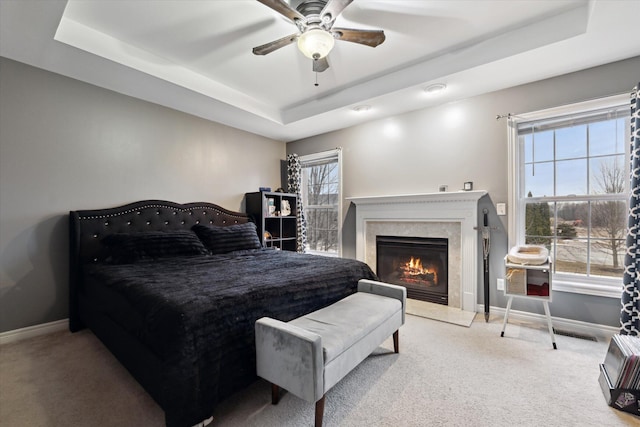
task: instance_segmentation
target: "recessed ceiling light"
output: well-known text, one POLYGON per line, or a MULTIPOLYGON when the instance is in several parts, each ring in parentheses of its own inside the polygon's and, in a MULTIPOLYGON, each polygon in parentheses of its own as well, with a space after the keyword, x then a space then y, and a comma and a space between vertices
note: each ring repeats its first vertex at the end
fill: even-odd
POLYGON ((366 112, 370 110, 371 108, 371 106, 367 105, 360 105, 352 107, 352 110, 356 112, 366 112))
POLYGON ((424 88, 424 92, 428 94, 429 95, 434 95, 443 91, 447 87, 446 84, 442 83, 436 83, 428 86, 424 88))

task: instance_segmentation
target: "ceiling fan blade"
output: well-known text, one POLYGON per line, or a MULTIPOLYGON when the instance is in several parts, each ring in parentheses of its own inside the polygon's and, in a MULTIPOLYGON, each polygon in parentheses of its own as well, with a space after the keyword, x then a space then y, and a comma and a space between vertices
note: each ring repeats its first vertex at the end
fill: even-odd
POLYGON ((278 49, 288 45, 296 41, 299 35, 296 33, 268 43, 253 48, 253 53, 256 55, 265 55, 270 53, 278 49))
POLYGON ((365 45, 372 47, 376 47, 384 42, 386 37, 383 30, 364 30, 340 28, 333 28, 331 31, 336 39, 365 45))
POLYGON ((326 55, 325 57, 313 60, 313 71, 316 72, 322 72, 329 68, 329 64, 326 55))
POLYGON ((296 10, 291 7, 283 0, 257 0, 257 1, 274 10, 294 22, 301 20, 305 21, 306 17, 296 10))
POLYGON ((327 19, 330 23, 329 28, 338 16, 353 0, 329 0, 323 9, 320 15, 323 20, 327 19))

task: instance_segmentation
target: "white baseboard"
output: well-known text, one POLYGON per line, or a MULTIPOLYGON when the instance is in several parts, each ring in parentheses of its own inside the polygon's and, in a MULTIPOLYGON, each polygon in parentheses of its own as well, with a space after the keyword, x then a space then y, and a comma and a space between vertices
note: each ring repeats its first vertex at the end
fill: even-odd
POLYGON ((0 345, 18 341, 25 339, 56 332, 62 331, 68 328, 68 319, 63 319, 57 321, 36 325, 0 333, 0 345))
MULTIPOLYGON (((591 323, 569 319, 554 317, 552 315, 552 322, 554 329, 569 331, 576 333, 595 336, 599 340, 609 341, 612 336, 619 333, 619 328, 611 326, 591 323)), ((514 320, 529 322, 534 323, 538 323, 545 328, 547 327, 545 315, 521 311, 511 309, 509 315, 509 321, 514 320)), ((500 315, 504 318, 506 308, 496 307, 490 306, 490 313, 500 315)), ((480 314, 484 314, 484 305, 478 304, 475 310, 480 314)))

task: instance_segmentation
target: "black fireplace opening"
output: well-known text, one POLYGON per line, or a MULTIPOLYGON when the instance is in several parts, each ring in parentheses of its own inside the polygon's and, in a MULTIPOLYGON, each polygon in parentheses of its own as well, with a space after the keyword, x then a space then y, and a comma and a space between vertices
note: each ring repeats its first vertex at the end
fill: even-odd
POLYGON ((394 236, 376 236, 376 262, 377 274, 381 281, 407 287, 407 297, 439 304, 448 305, 448 279, 447 275, 448 263, 448 239, 441 238, 408 237, 394 236))

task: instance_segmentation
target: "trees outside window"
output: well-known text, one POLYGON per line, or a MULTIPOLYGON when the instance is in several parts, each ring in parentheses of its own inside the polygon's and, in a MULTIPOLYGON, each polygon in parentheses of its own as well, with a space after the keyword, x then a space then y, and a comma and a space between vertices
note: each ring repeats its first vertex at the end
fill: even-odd
POLYGON ((308 156, 301 156, 300 159, 303 171, 303 188, 302 201, 304 206, 307 225, 307 245, 306 252, 337 256, 341 254, 340 245, 341 191, 340 154, 339 150, 308 156))
MULTIPOLYGON (((552 233, 551 230, 551 220, 549 204, 545 202, 539 203, 531 203, 526 205, 525 222, 526 220, 526 244, 533 244, 548 246, 550 245, 552 233)), ((532 197, 531 192, 530 191, 528 197, 532 197)))
MULTIPOLYGON (((594 244, 598 250, 611 256, 611 271, 622 274, 622 263, 621 257, 624 253, 625 244, 627 204, 619 200, 609 200, 595 203, 592 210, 592 225, 599 239, 594 244)), ((596 176, 597 183, 602 194, 619 194, 624 193, 627 176, 624 166, 612 159, 611 161, 601 163, 599 172, 596 176)))

